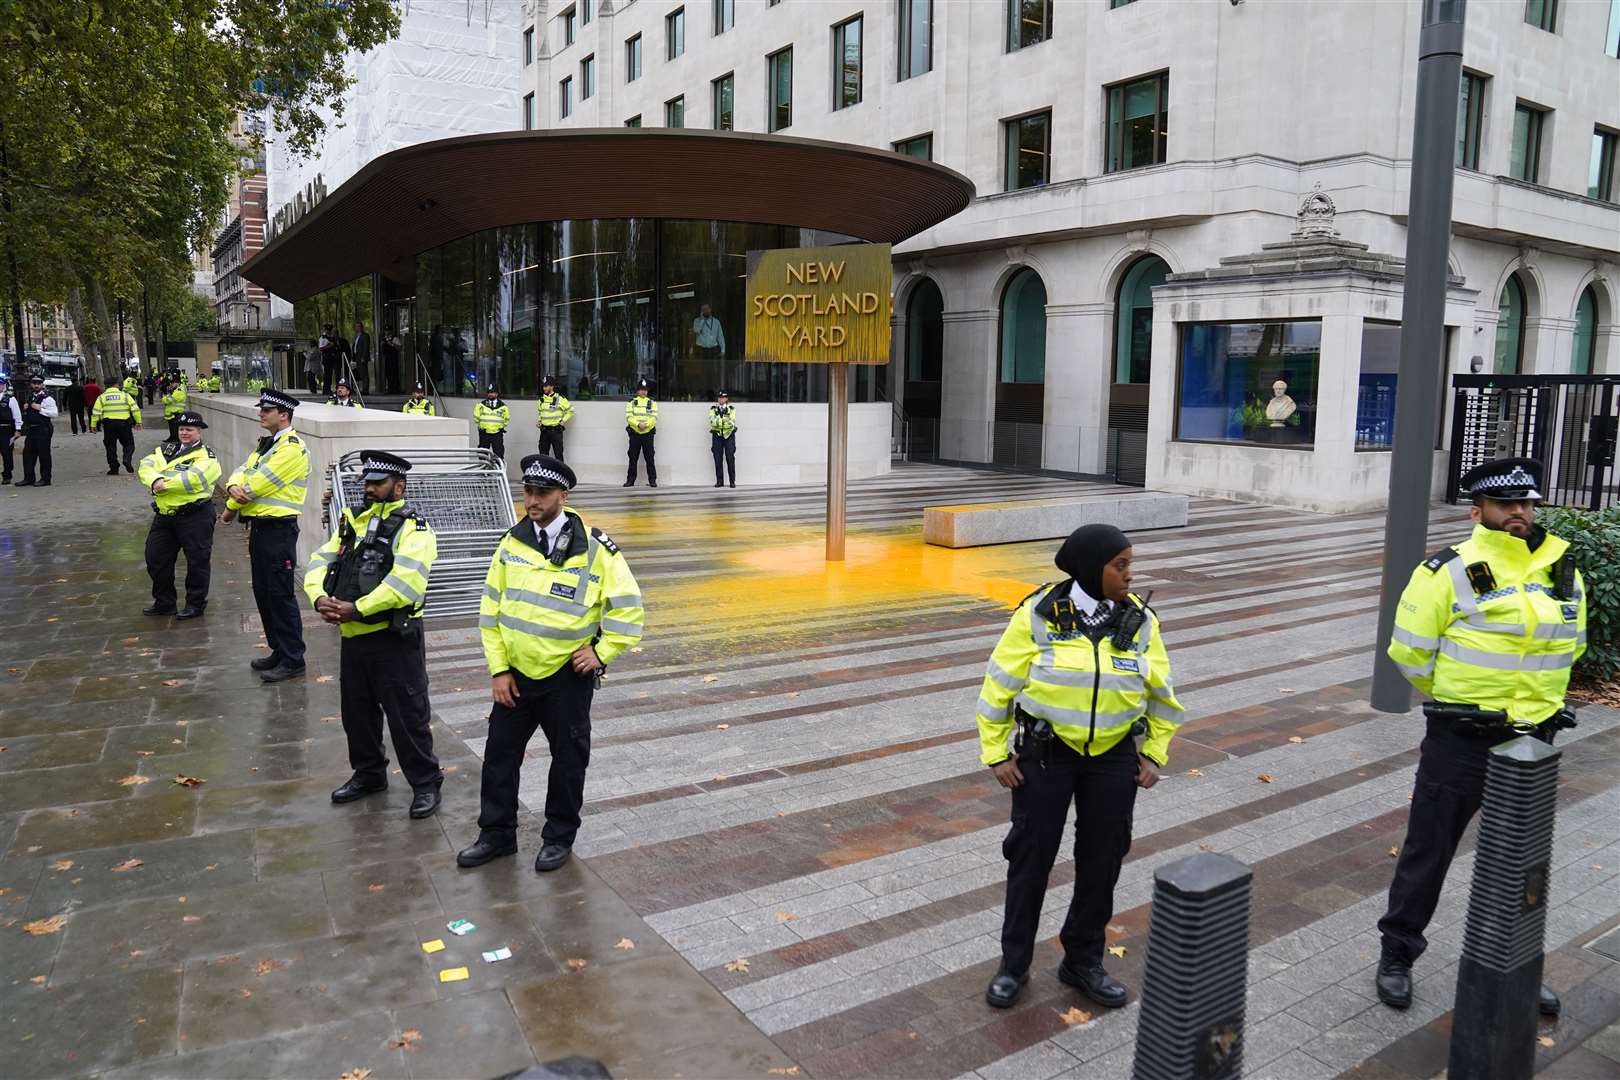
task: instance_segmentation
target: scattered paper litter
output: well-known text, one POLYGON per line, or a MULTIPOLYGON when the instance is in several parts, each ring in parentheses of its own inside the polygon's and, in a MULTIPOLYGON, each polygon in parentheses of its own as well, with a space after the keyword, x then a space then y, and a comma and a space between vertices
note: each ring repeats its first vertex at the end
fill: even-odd
POLYGON ((421 943, 422 952, 432 954, 444 950, 446 946, 442 939, 436 939, 421 943))
POLYGON ((465 919, 456 919, 447 924, 447 929, 452 933, 458 936, 464 936, 474 931, 476 928, 475 924, 465 919))
POLYGON ((468 968, 464 966, 442 970, 439 974, 439 981, 445 983, 466 980, 470 977, 468 968))
POLYGON ((503 946, 493 950, 486 951, 481 954, 484 961, 491 963, 511 959, 512 955, 510 948, 503 946))

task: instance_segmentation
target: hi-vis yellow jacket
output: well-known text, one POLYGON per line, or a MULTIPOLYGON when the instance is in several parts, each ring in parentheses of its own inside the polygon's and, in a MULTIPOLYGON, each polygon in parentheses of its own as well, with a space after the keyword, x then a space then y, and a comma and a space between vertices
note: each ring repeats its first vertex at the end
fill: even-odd
MULTIPOLYGON (((379 616, 396 608, 410 608, 413 615, 420 615, 428 588, 431 567, 437 555, 437 534, 414 514, 402 523, 392 541, 392 566, 379 584, 354 602, 357 613, 362 617, 379 616)), ((303 583, 304 592, 311 605, 328 594, 325 590, 325 580, 329 567, 340 560, 345 531, 340 524, 325 544, 315 551, 306 567, 303 583)), ((367 506, 358 515, 345 506, 342 517, 350 527, 350 543, 364 542, 370 521, 375 517, 384 522, 397 511, 405 510, 406 502, 402 500, 367 506)), ((353 620, 339 624, 342 637, 360 636, 388 628, 390 624, 385 618, 374 621, 353 620)))
POLYGON ((574 417, 574 409, 569 399, 558 393, 542 395, 537 402, 537 427, 554 427, 567 424, 574 417))
POLYGON ((639 587, 618 547, 602 531, 587 527, 577 513, 565 508, 568 522, 558 541, 559 552, 542 555, 531 520, 520 520, 500 541, 488 572, 481 601, 479 624, 483 650, 492 676, 514 671, 537 680, 559 671, 578 647, 591 642, 601 663, 608 664, 643 635, 644 614, 639 587))
POLYGON ((142 416, 140 411, 138 398, 115 386, 110 386, 99 395, 90 412, 90 426, 92 431, 96 430, 103 421, 132 421, 137 425, 142 424, 142 416))
POLYGON ((644 435, 655 430, 658 417, 658 403, 649 397, 634 396, 625 405, 625 415, 627 426, 636 433, 644 435))
POLYGON ((309 461, 307 448, 296 433, 289 430, 279 438, 264 436, 241 467, 231 474, 226 483, 227 488, 240 485, 248 490, 253 499, 245 504, 228 497, 227 508, 239 511, 243 518, 268 517, 297 517, 305 500, 309 461))
POLYGON ((1478 705, 1482 709, 1505 710, 1513 724, 1540 724, 1562 708, 1573 663, 1585 652, 1587 610, 1582 579, 1577 571, 1569 597, 1558 597, 1553 568, 1569 547, 1566 541, 1545 532, 1535 550, 1509 533, 1477 524, 1471 537, 1453 549, 1444 549, 1416 567, 1400 599, 1388 654, 1419 692, 1441 702, 1478 705), (1476 568, 1482 563, 1489 568, 1489 578, 1476 568), (1471 575, 1485 588, 1477 591, 1471 579, 1471 575))
POLYGON ((1161 766, 1167 763, 1168 747, 1185 711, 1175 697, 1167 654, 1156 615, 1133 594, 1128 599, 1146 615, 1129 648, 1118 650, 1107 636, 1094 642, 1077 626, 1064 628, 1055 618, 1054 604, 1067 598, 1072 581, 1067 581, 1043 587, 1020 603, 990 658, 977 709, 982 764, 993 765, 1009 758, 1008 741, 1016 722, 1016 709, 1046 722, 1057 736, 1082 755, 1100 755, 1128 736, 1136 719, 1145 717, 1149 730, 1139 752, 1161 766))
POLYGON ((165 442, 141 460, 137 473, 140 482, 150 490, 155 481, 161 478, 167 481, 165 488, 154 495, 157 514, 171 514, 183 506, 210 499, 222 470, 213 451, 200 443, 184 451, 175 442, 165 442))
POLYGON ((492 434, 506 432, 510 420, 510 406, 503 400, 497 398, 493 405, 485 399, 478 402, 474 409, 475 424, 481 432, 492 434))
POLYGON ((408 415, 421 415, 436 416, 436 407, 431 399, 427 397, 418 397, 412 396, 402 406, 402 413, 408 415))
POLYGON ((164 420, 170 420, 186 409, 187 401, 187 392, 183 382, 176 385, 170 392, 163 395, 161 401, 164 412, 164 420))

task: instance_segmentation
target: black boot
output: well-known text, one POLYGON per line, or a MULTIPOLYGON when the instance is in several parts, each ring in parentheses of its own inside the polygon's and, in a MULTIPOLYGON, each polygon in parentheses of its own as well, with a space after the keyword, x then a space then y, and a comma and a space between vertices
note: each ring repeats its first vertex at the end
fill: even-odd
POLYGON ((495 858, 515 854, 517 850, 515 838, 490 838, 482 835, 474 844, 460 851, 456 858, 458 866, 469 868, 485 864, 495 858))
POLYGON ((415 819, 425 818, 435 813, 439 807, 441 799, 440 792, 437 787, 419 789, 415 792, 408 812, 410 818, 415 819))
POLYGON ((386 780, 380 784, 363 781, 359 776, 354 776, 330 794, 332 802, 340 804, 350 802, 368 795, 384 792, 387 788, 386 780))
POLYGON ((1093 1002, 1108 1008, 1119 1008, 1128 1002, 1128 988, 1108 974, 1100 963, 1091 965, 1079 970, 1070 967, 1066 961, 1060 964, 1057 973, 1059 980, 1078 989, 1093 1002))
POLYGON ((1028 972, 1016 977, 1001 967, 988 985, 985 996, 987 1004, 993 1007, 1002 1009, 1009 1008, 1014 1004, 1029 980, 1028 972))
POLYGON ((535 868, 537 872, 546 872, 554 870, 562 866, 570 857, 571 849, 563 844, 544 844, 536 859, 535 868))
POLYGON ((1539 991, 1538 1009, 1541 1015, 1548 1017, 1555 1018, 1559 1016, 1561 1011, 1561 1003, 1556 993, 1544 986, 1539 991))
POLYGON ((1409 962, 1386 949, 1382 952, 1375 977, 1375 990, 1379 1000, 1390 1007, 1403 1010, 1410 1007, 1412 996, 1411 966, 1409 962))
POLYGON ((280 658, 273 653, 263 656, 250 662, 250 667, 253 671, 260 672, 271 670, 280 664, 280 658))

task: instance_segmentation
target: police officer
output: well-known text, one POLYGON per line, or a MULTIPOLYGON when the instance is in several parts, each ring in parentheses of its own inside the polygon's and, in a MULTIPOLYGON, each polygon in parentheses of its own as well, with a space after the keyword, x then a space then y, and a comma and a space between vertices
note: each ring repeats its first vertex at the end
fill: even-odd
POLYGON ((414 385, 413 393, 402 406, 402 412, 407 415, 417 415, 436 416, 436 408, 432 400, 425 395, 425 389, 423 384, 419 382, 414 385))
POLYGON ((58 415, 58 407, 53 397, 45 390, 43 376, 36 374, 30 378, 29 395, 22 405, 23 465, 24 479, 15 486, 50 486, 52 474, 52 440, 54 432, 52 419, 58 415))
POLYGON ((589 709, 597 681, 606 666, 641 637, 644 617, 639 588, 622 554, 611 539, 565 506, 576 477, 568 465, 547 455, 529 455, 522 462, 526 517, 501 538, 486 578, 479 622, 483 650, 492 676, 493 707, 483 763, 478 841, 458 854, 458 864, 470 868, 516 851, 519 770, 527 744, 537 728, 544 732, 551 755, 541 847, 535 865, 537 871, 552 871, 567 861, 578 828, 590 747, 589 709))
POLYGON ((125 470, 132 474, 136 471, 133 463, 134 441, 133 432, 143 426, 138 394, 133 396, 120 386, 111 385, 96 398, 90 413, 90 431, 101 430, 108 467, 107 476, 118 476, 120 449, 125 470))
POLYGON ((309 463, 308 449, 290 425, 298 400, 280 390, 269 388, 262 390, 258 405, 261 426, 267 432, 244 463, 226 480, 228 500, 219 521, 228 524, 240 514, 249 527, 249 556, 255 602, 271 653, 249 664, 265 683, 277 683, 304 673, 305 665, 300 610, 296 597, 298 518, 305 500, 309 463))
POLYGON ((499 396, 498 387, 490 385, 486 387, 486 398, 474 407, 474 418, 479 434, 479 447, 491 449, 497 458, 504 460, 504 436, 510 423, 510 408, 499 396))
POLYGON ((22 425, 22 411, 17 397, 11 392, 9 376, 0 372, 0 485, 10 485, 13 479, 14 465, 13 443, 22 425))
POLYGON ((174 616, 178 621, 202 617, 207 603, 211 570, 211 552, 215 522, 211 509, 212 494, 222 472, 214 452, 201 443, 207 425, 200 414, 186 410, 178 418, 179 442, 165 442, 142 460, 137 476, 154 496, 154 517, 146 540, 145 559, 152 585, 154 604, 142 610, 145 616, 174 616), (176 612, 175 564, 182 548, 187 560, 185 607, 176 612))
POLYGON ((1181 718, 1157 616, 1130 588, 1133 552, 1127 535, 1110 525, 1088 525, 1074 531, 1061 547, 1054 562, 1068 577, 1055 585, 1043 585, 1019 604, 990 659, 977 708, 982 759, 1002 786, 1012 790, 1012 827, 1002 847, 1009 864, 1000 965, 985 994, 991 1007, 1010 1008, 1026 985, 1049 875, 1063 837, 1069 805, 1077 809, 1074 894, 1060 936, 1065 955, 1056 976, 1102 1006, 1113 1008, 1126 1004, 1128 990, 1103 969, 1105 928, 1113 910, 1113 890, 1130 843, 1135 790, 1154 786, 1181 718), (1013 750, 1007 747, 1015 725, 1019 730, 1013 750))
POLYGON ((658 404, 650 398, 650 386, 645 378, 638 382, 635 396, 628 401, 625 408, 626 426, 629 437, 627 479, 623 487, 633 487, 636 481, 638 453, 645 459, 650 488, 657 488, 654 442, 658 413, 658 404))
MULTIPOLYGON (((1463 475, 1460 486, 1472 496, 1473 534, 1461 544, 1438 550, 1414 570, 1397 608, 1389 656, 1423 697, 1426 721, 1406 837, 1398 856, 1386 914, 1378 923, 1383 945, 1374 985, 1380 1001, 1397 1009, 1407 1008, 1412 1000, 1411 966, 1426 949, 1425 933, 1462 833, 1482 804, 1489 747, 1523 733, 1551 743, 1558 727, 1573 726, 1573 714, 1564 705, 1572 665, 1586 650, 1586 609, 1582 577, 1565 555, 1570 545, 1533 522, 1544 471, 1540 461, 1508 457, 1476 466, 1463 475)), ((1544 1015, 1557 1016, 1560 1006, 1557 996, 1543 987, 1538 1007, 1544 1015)))
POLYGON ((164 418, 168 425, 170 441, 179 441, 177 416, 187 408, 187 394, 183 374, 174 371, 170 377, 162 397, 162 401, 164 418))
POLYGON ((363 404, 353 394, 352 388, 346 379, 338 379, 334 389, 334 396, 327 399, 326 404, 342 407, 361 408, 363 404))
POLYGON ((382 740, 384 716, 403 775, 414 791, 409 817, 424 818, 438 810, 443 775, 432 747, 422 612, 438 541, 431 527, 404 502, 409 461, 387 452, 369 449, 361 453, 365 507, 358 515, 346 507, 332 537, 312 555, 304 577, 304 591, 318 613, 341 631, 341 710, 353 776, 330 794, 334 803, 344 803, 386 790, 388 761, 382 740))
POLYGON ((714 460, 716 481, 714 487, 723 487, 722 462, 729 472, 731 488, 735 488, 735 435, 737 428, 735 420, 735 408, 729 402, 728 392, 723 389, 718 391, 716 404, 711 405, 708 415, 709 430, 711 434, 711 450, 714 460))
POLYGON ((539 429, 538 453, 554 456, 559 461, 564 460, 564 438, 566 426, 573 419, 574 409, 568 398, 557 392, 555 378, 547 374, 542 381, 542 394, 537 403, 537 425, 539 429))

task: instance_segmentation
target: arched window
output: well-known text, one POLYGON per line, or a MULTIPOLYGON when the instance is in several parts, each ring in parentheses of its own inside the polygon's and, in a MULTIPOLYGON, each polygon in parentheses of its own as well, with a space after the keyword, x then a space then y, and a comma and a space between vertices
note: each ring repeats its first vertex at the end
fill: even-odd
POLYGON ((1135 261, 1121 281, 1116 302, 1114 383, 1146 383, 1150 381, 1152 317, 1152 287, 1163 283, 1169 271, 1167 264, 1157 256, 1149 255, 1135 261))
POLYGON ((1046 290, 1038 273, 1026 267, 1018 271, 1009 282, 1003 294, 1000 311, 1000 380, 1004 383, 1044 383, 1045 323, 1046 290))
POLYGON ((907 380, 915 382, 938 382, 942 379, 943 313, 943 298, 937 285, 930 279, 924 278, 912 291, 906 305, 906 330, 907 380))
POLYGON ((1595 289, 1589 285, 1582 293, 1577 304, 1571 366, 1571 373, 1579 375, 1591 374, 1595 365, 1597 310, 1597 299, 1595 289))
POLYGON ((1499 315, 1495 344, 1494 374, 1518 374, 1522 372, 1524 327, 1526 304, 1525 291, 1516 272, 1509 277, 1503 289, 1499 302, 1499 315))

